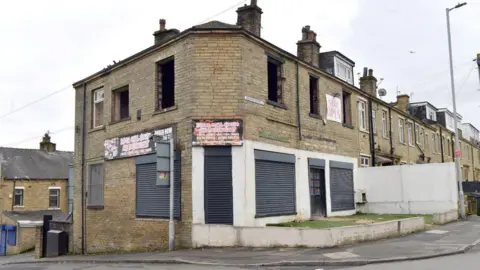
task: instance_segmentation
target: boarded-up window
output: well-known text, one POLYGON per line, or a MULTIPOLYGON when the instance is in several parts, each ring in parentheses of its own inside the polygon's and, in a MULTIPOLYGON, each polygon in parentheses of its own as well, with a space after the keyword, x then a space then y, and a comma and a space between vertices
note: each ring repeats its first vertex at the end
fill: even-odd
POLYGON ((104 204, 104 167, 103 162, 99 164, 93 164, 89 166, 89 178, 87 194, 87 206, 90 208, 103 208, 104 204))

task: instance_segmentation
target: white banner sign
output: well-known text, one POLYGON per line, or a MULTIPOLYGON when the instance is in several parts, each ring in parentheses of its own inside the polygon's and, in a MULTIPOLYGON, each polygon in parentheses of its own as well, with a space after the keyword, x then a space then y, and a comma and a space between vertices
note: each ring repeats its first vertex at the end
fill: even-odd
POLYGON ((334 121, 340 123, 342 123, 342 104, 341 99, 328 94, 326 94, 327 110, 327 120, 334 121))

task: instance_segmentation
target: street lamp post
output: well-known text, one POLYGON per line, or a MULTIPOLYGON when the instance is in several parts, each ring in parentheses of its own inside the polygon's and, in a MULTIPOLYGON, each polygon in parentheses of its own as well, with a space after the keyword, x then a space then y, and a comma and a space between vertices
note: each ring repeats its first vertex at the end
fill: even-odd
POLYGON ((455 7, 446 9, 447 27, 448 38, 449 58, 450 72, 451 86, 453 109, 454 116, 455 148, 455 161, 456 173, 458 188, 460 207, 461 218, 466 219, 465 207, 464 200, 464 195, 462 183, 462 173, 460 169, 460 162, 461 150, 459 146, 458 125, 457 116, 456 101, 455 90, 454 75, 452 55, 452 49, 450 27, 450 21, 449 12, 453 10, 461 7, 467 4, 465 3, 458 3, 455 7))

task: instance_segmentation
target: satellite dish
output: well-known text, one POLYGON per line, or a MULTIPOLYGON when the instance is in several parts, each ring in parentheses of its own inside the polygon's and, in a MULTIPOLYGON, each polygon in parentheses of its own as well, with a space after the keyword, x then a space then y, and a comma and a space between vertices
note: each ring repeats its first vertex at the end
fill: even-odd
POLYGON ((386 96, 387 92, 386 89, 382 88, 378 90, 378 94, 381 98, 382 97, 386 96))

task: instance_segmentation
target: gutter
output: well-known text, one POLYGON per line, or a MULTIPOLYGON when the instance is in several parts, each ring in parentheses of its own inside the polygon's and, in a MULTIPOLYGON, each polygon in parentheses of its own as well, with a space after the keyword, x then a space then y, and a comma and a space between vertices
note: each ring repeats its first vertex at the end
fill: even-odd
POLYGON ((440 128, 440 142, 441 156, 441 160, 443 164, 445 162, 444 157, 444 149, 443 145, 444 145, 442 133, 442 128, 440 128))
POLYGON ((300 105, 299 88, 299 64, 297 60, 296 62, 296 99, 297 115, 298 133, 299 138, 300 142, 302 140, 301 125, 300 105))
POLYGON ((369 133, 370 149, 372 161, 372 167, 375 167, 376 165, 375 143, 375 141, 374 136, 375 136, 373 128, 373 119, 372 110, 373 112, 372 105, 372 100, 370 99, 368 100, 369 116, 369 133))
POLYGON ((85 149, 86 127, 86 95, 87 87, 86 83, 83 83, 83 92, 82 125, 82 147, 81 154, 82 152, 81 159, 81 235, 81 251, 82 255, 85 255, 85 249, 86 245, 85 240, 86 236, 85 215, 86 215, 85 208, 85 199, 86 195, 85 188, 85 149))

